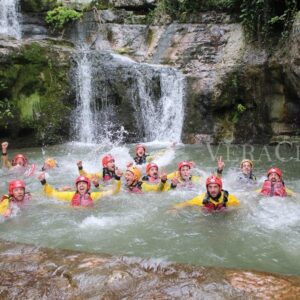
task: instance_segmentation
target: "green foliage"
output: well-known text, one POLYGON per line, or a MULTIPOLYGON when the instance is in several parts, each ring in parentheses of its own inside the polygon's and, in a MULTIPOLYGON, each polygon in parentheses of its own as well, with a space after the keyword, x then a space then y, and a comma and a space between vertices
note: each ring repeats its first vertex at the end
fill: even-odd
POLYGON ((158 0, 156 8, 149 14, 149 21, 160 20, 160 22, 169 22, 173 20, 178 20, 182 22, 188 20, 188 16, 202 11, 213 10, 219 10, 232 12, 237 14, 241 21, 245 29, 247 35, 252 39, 264 42, 276 36, 286 36, 292 25, 295 16, 300 7, 299 1, 295 0, 218 0, 158 0))
POLYGON ((0 126, 5 128, 5 130, 8 126, 12 118, 13 120, 14 116, 14 106, 7 100, 9 99, 3 99, 5 100, 0 100, 0 126))
POLYGON ((64 62, 63 65, 60 57, 57 52, 47 46, 42 46, 36 43, 32 43, 22 47, 20 52, 13 56, 8 62, 0 65, 0 99, 8 99, 0 101, 0 129, 7 128, 12 135, 18 135, 19 129, 29 129, 34 131, 37 141, 44 143, 55 143, 60 142, 62 137, 68 134, 68 117, 70 112, 70 108, 66 99, 69 89, 68 75, 69 66, 64 62))
POLYGON ((77 20, 81 18, 83 14, 72 9, 63 6, 59 6, 47 12, 46 21, 49 25, 56 29, 61 30, 63 29, 65 25, 73 21, 77 20))

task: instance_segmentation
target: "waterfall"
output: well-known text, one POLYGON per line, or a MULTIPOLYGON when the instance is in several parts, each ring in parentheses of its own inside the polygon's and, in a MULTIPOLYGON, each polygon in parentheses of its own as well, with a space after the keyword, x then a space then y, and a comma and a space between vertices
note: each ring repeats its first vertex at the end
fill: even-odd
POLYGON ((77 106, 75 116, 75 132, 79 141, 91 143, 95 141, 95 133, 93 120, 94 118, 93 114, 95 111, 95 103, 94 98, 92 94, 92 84, 91 63, 88 57, 88 52, 83 52, 78 55, 77 60, 76 86, 76 98, 77 106))
POLYGON ((17 39, 21 39, 21 30, 18 18, 18 12, 17 12, 19 4, 19 0, 1 0, 0 3, 0 35, 6 35, 14 37, 17 39))
POLYGON ((72 115, 74 120, 73 129, 73 136, 74 140, 86 143, 118 144, 123 141, 126 134, 126 132, 123 127, 118 124, 115 114, 114 106, 110 102, 107 93, 105 84, 98 84, 96 81, 96 77, 95 72, 97 71, 98 67, 96 59, 97 57, 97 52, 85 49, 87 47, 83 47, 77 51, 75 58, 77 65, 75 73, 76 89, 76 108, 72 115))
POLYGON ((179 71, 174 68, 135 62, 125 57, 103 51, 79 50, 75 56, 76 63, 76 94, 77 106, 73 114, 74 126, 74 140, 89 143, 121 143, 127 133, 124 128, 128 129, 131 141, 143 140, 148 142, 152 141, 167 142, 180 141, 183 124, 184 112, 184 102, 185 78, 179 71))
POLYGON ((183 125, 184 113, 184 95, 185 83, 184 76, 177 70, 173 68, 160 66, 149 65, 145 65, 147 68, 154 69, 158 75, 159 79, 160 93, 159 97, 153 95, 153 91, 151 91, 151 81, 154 79, 148 74, 143 74, 138 71, 137 84, 138 95, 139 101, 139 105, 135 104, 138 108, 136 117, 143 125, 145 137, 146 141, 158 141, 163 142, 174 141, 178 142, 181 141, 181 134, 183 125))

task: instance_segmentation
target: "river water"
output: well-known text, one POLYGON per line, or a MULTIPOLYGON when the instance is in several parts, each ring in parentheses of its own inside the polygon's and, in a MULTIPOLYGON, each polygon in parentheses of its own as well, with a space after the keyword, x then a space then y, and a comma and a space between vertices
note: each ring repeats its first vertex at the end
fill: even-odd
MULTIPOLYGON (((206 215, 197 209, 185 209, 176 214, 167 212, 174 204, 194 197, 204 190, 204 184, 192 190, 177 190, 160 194, 150 193, 142 195, 134 195, 124 192, 112 197, 100 200, 92 209, 73 209, 67 204, 43 196, 42 187, 36 176, 24 178, 34 198, 24 209, 16 210, 14 216, 7 220, 0 219, 0 238, 7 240, 49 247, 73 249, 82 251, 154 258, 159 260, 181 262, 199 265, 262 270, 290 274, 300 274, 300 187, 299 183, 300 155, 299 147, 283 145, 279 147, 241 146, 177 145, 175 149, 169 148, 157 161, 162 170, 169 172, 174 170, 178 162, 184 159, 194 160, 197 164, 192 174, 201 175, 203 179, 215 169, 217 156, 222 155, 226 164, 223 178, 224 188, 238 197, 241 203, 239 208, 222 213, 211 215, 206 215), (262 184, 267 169, 274 165, 282 168, 286 185, 298 194, 290 198, 262 198, 255 191, 262 184), (244 187, 235 183, 239 162, 243 157, 253 155, 258 183, 258 187, 244 187)), ((54 156, 59 164, 59 168, 48 173, 47 181, 56 188, 66 184, 73 185, 77 174, 76 160, 83 160, 84 168, 89 171, 100 171, 100 157, 109 150, 116 158, 116 164, 123 170, 133 154, 133 145, 117 146, 111 149, 101 145, 77 143, 70 143, 44 148, 23 149, 19 151, 28 155, 29 160, 38 164, 40 168, 45 157, 54 156)), ((1 170, 0 190, 2 194, 7 192, 7 182, 16 176, 1 170)), ((149 152, 154 152, 168 146, 153 143, 148 145, 149 152)), ((12 150, 8 153, 11 157, 17 152, 12 150)))

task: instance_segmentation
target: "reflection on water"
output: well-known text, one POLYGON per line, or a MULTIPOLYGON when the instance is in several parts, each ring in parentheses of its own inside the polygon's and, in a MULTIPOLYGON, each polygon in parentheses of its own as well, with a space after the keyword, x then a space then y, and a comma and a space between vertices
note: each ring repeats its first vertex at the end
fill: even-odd
MULTIPOLYGON (((241 202, 241 207, 221 214, 207 215, 196 209, 185 209, 174 215, 166 212, 173 204, 193 197, 204 190, 204 186, 188 191, 173 191, 161 194, 134 195, 125 193, 99 201, 93 209, 73 209, 67 204, 44 197, 41 186, 36 178, 25 178, 28 188, 33 193, 35 199, 22 210, 18 210, 13 218, 0 222, 0 238, 8 240, 40 245, 114 254, 147 257, 202 265, 257 269, 292 274, 300 274, 300 207, 299 168, 300 162, 297 158, 297 148, 281 148, 281 157, 290 160, 285 162, 276 157, 276 147, 266 148, 273 162, 268 161, 266 156, 257 161, 263 148, 258 145, 252 153, 255 159, 255 173, 259 182, 257 187, 243 188, 235 183, 239 162, 243 157, 243 147, 235 147, 230 156, 237 159, 227 159, 227 147, 188 146, 180 145, 175 149, 167 151, 159 160, 160 166, 169 172, 175 169, 178 162, 187 158, 196 162, 197 166, 193 172, 204 177, 212 172, 216 167, 215 157, 223 155, 226 165, 223 178, 224 188, 238 197, 241 202), (266 170, 274 164, 283 170, 286 185, 298 194, 292 198, 261 198, 255 191, 263 182, 266 170)), ((40 167, 45 156, 55 156, 60 167, 48 174, 48 182, 57 187, 66 184, 72 185, 77 173, 76 160, 83 160, 84 168, 90 171, 100 171, 100 157, 109 150, 116 158, 116 164, 124 169, 132 154, 133 146, 127 145, 110 149, 100 145, 85 145, 76 143, 50 147, 45 149, 23 149, 31 161, 37 162, 40 167)), ((7 182, 15 176, 1 171, 0 189, 2 194, 6 193, 7 182)), ((158 151, 159 145, 151 145, 150 150, 158 151)), ((13 157, 14 152, 8 154, 13 157)))

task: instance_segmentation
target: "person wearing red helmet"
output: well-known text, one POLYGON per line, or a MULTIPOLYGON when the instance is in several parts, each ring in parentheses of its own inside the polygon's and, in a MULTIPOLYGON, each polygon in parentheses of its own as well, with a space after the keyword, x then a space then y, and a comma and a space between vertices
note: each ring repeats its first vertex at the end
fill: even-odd
POLYGON ((114 157, 110 154, 105 154, 102 159, 102 166, 103 168, 102 173, 98 172, 94 173, 87 173, 83 168, 82 161, 78 161, 77 164, 79 170, 79 174, 87 177, 92 180, 92 181, 96 187, 99 187, 99 180, 101 180, 105 183, 107 183, 114 179, 116 175, 116 173, 115 173, 117 169, 115 165, 115 161, 114 157))
POLYGON ((284 184, 282 172, 279 168, 275 167, 273 167, 268 170, 267 175, 267 180, 265 180, 261 190, 260 189, 260 194, 264 195, 265 196, 270 196, 270 197, 274 196, 278 196, 282 197, 291 196, 294 194, 291 190, 287 189, 284 184))
POLYGON ((140 165, 151 162, 155 159, 164 155, 170 149, 175 147, 176 143, 173 143, 170 148, 160 150, 160 151, 154 153, 148 154, 146 153, 146 149, 145 145, 141 144, 137 144, 135 147, 135 154, 134 161, 136 165, 140 165))
POLYGON ((26 192, 26 189, 24 181, 20 180, 13 180, 9 183, 8 194, 3 196, 0 203, 0 215, 1 213, 4 217, 8 217, 11 215, 13 208, 14 205, 21 206, 26 202, 31 199, 31 196, 29 192, 26 192))
POLYGON ((160 178, 158 177, 156 182, 154 184, 147 181, 140 181, 141 177, 141 171, 138 167, 134 166, 128 166, 126 172, 125 171, 126 189, 127 191, 135 193, 150 192, 150 191, 155 192, 160 192, 164 190, 167 179, 167 174, 163 174, 160 178))
POLYGON ((185 161, 181 161, 178 165, 178 169, 175 172, 168 174, 167 179, 171 179, 172 181, 171 185, 168 187, 173 188, 191 188, 200 183, 200 177, 195 175, 191 175, 191 168, 195 166, 195 163, 184 160, 185 161))
POLYGON ((11 162, 8 160, 7 155, 8 142, 3 142, 2 145, 2 157, 3 167, 10 169, 17 166, 20 167, 24 167, 24 168, 28 166, 28 161, 26 157, 22 154, 18 154, 13 158, 11 162))
POLYGON ((222 189, 222 179, 214 175, 210 175, 206 180, 206 192, 203 193, 190 200, 177 204, 172 208, 179 209, 190 206, 198 206, 202 207, 206 211, 211 212, 215 212, 220 211, 232 206, 239 206, 239 200, 233 195, 222 189))
POLYGON ((135 155, 134 160, 137 165, 141 165, 146 163, 150 161, 152 161, 151 160, 148 154, 146 154, 146 149, 144 145, 142 144, 137 144, 135 147, 135 155))
POLYGON ((151 183, 159 183, 160 181, 160 179, 158 171, 158 165, 154 163, 148 163, 146 166, 146 174, 148 175, 143 176, 142 181, 148 182, 151 183))
POLYGON ((3 142, 1 146, 2 146, 2 157, 3 167, 8 169, 9 170, 17 171, 17 173, 22 174, 26 176, 32 176, 35 172, 36 168, 36 164, 29 164, 27 159, 23 154, 19 154, 15 155, 11 162, 8 159, 7 154, 8 142, 3 142))
POLYGON ((113 188, 105 191, 99 192, 90 192, 91 182, 89 178, 81 175, 77 177, 75 181, 76 191, 60 191, 55 189, 47 183, 45 177, 45 173, 43 172, 38 176, 38 180, 39 179, 44 188, 44 192, 47 196, 55 198, 59 200, 70 202, 72 206, 79 206, 88 207, 93 206, 94 201, 96 201, 103 197, 112 195, 117 194, 120 190, 121 185, 120 178, 122 174, 119 170, 116 175, 116 182, 113 188))

